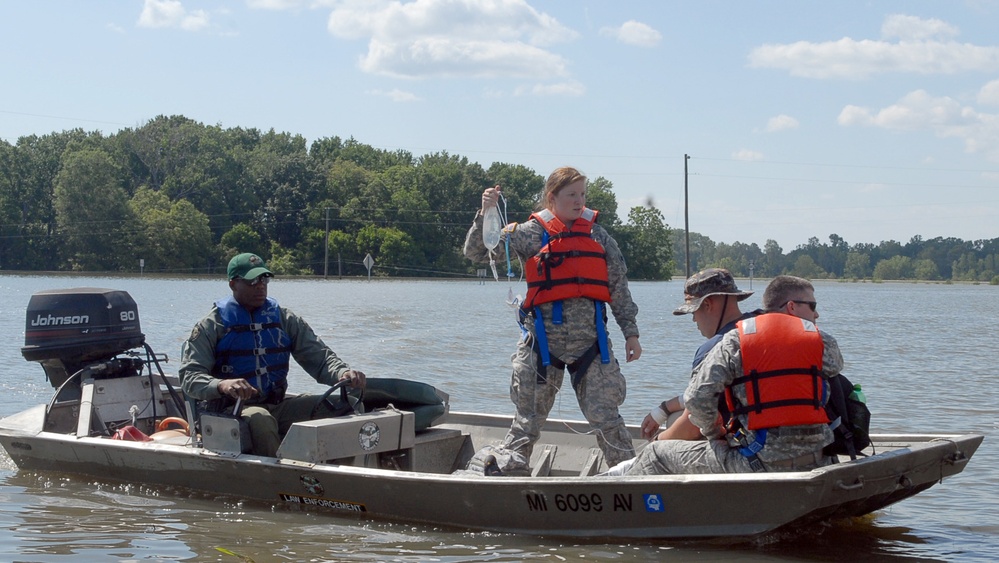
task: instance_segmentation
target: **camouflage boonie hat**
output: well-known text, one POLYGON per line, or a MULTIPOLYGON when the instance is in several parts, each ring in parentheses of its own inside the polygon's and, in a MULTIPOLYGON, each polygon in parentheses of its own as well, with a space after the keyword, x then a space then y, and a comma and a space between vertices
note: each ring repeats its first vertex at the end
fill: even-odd
POLYGON ((684 288, 685 302, 673 311, 673 315, 681 315, 695 312, 700 306, 704 299, 712 295, 732 295, 741 301, 751 296, 754 292, 743 292, 738 289, 732 276, 728 270, 720 268, 709 268, 692 275, 686 282, 684 288))

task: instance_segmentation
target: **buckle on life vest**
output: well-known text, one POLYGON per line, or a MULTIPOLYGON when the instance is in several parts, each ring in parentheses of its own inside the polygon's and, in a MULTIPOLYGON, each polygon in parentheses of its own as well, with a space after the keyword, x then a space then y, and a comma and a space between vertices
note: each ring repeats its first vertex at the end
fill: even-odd
POLYGON ((250 331, 256 332, 260 331, 264 328, 264 324, 262 323, 250 323, 248 326, 250 331))

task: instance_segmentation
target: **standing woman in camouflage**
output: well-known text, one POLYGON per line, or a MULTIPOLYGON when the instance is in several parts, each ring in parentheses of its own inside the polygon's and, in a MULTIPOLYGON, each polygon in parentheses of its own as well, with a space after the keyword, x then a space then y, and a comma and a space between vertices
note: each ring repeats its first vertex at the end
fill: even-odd
MULTIPOLYGON (((626 276, 627 268, 618 244, 596 221, 598 212, 585 207, 587 179, 575 168, 561 167, 548 177, 540 202, 545 205, 524 223, 511 223, 503 229, 500 245, 508 240, 510 252, 521 256, 529 289, 519 315, 525 331, 512 358, 513 373, 510 391, 517 413, 502 446, 529 457, 556 399, 567 367, 581 410, 594 432, 609 467, 634 456, 632 440, 618 409, 626 397, 626 383, 613 353, 606 326, 608 305, 625 338, 626 361, 638 360, 642 351, 636 319, 638 309, 631 296, 626 276)), ((482 240, 483 216, 487 209, 498 204, 500 185, 484 190, 481 207, 466 238, 464 256, 476 262, 489 262, 488 251, 482 240)))

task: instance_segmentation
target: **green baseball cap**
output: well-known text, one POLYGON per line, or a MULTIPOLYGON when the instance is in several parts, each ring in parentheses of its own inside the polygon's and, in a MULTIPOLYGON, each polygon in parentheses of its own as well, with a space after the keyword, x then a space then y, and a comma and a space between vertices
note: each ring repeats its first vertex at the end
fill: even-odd
POLYGON ((242 253, 232 258, 228 266, 228 279, 232 280, 238 278, 252 280, 262 275, 273 276, 272 272, 268 269, 264 260, 255 254, 249 253, 242 253))

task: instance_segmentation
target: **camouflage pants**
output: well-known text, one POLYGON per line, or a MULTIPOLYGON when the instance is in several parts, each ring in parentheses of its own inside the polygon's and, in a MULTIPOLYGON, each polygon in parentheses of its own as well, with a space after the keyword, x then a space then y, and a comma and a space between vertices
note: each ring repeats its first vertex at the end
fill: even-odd
MULTIPOLYGON (((545 370, 543 382, 539 383, 538 359, 533 347, 534 338, 533 333, 522 339, 512 357, 513 372, 510 389, 511 399, 518 411, 502 446, 516 451, 530 459, 534 443, 538 441, 542 429, 554 405, 566 371, 550 365, 545 370)), ((626 383, 608 340, 610 363, 604 365, 598 355, 587 368, 576 391, 576 396, 583 415, 595 432, 598 444, 609 467, 634 456, 633 441, 618 410, 626 395, 626 383)), ((570 365, 594 344, 593 323, 575 324, 567 321, 561 325, 546 324, 548 344, 552 356, 570 365)), ((563 412, 560 418, 567 418, 563 412)))
MULTIPOLYGON (((639 452, 633 463, 627 471, 625 475, 696 474, 745 473, 753 473, 747 458, 735 448, 729 445, 726 440, 664 440, 652 442, 639 452)), ((828 459, 799 463, 789 463, 784 466, 767 466, 767 471, 797 471, 808 470, 829 463, 828 459)))

